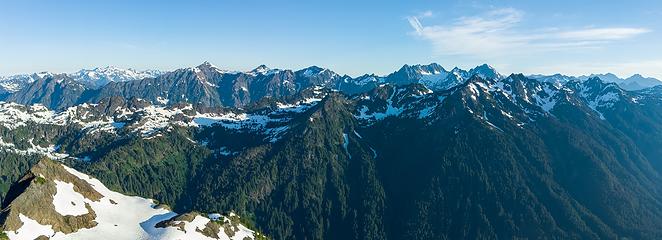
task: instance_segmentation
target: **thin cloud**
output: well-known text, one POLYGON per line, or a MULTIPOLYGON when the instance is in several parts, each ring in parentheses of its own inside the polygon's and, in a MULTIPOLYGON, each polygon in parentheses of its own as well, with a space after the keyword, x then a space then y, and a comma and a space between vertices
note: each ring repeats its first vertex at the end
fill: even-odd
POLYGON ((539 30, 529 31, 520 30, 516 26, 523 21, 524 13, 512 8, 503 8, 487 12, 481 16, 463 17, 456 19, 451 23, 443 25, 424 25, 421 21, 421 15, 406 18, 413 29, 412 34, 428 41, 432 44, 436 54, 443 55, 463 55, 485 57, 494 57, 517 54, 523 54, 537 52, 560 51, 566 50, 598 48, 607 43, 619 40, 628 39, 651 31, 644 28, 590 28, 566 30, 552 29, 548 28, 539 30))
POLYGON ((560 32, 558 35, 559 38, 575 40, 585 40, 589 41, 608 40, 615 40, 631 38, 641 34, 650 32, 650 30, 643 28, 596 28, 592 29, 587 29, 575 31, 560 32))
POLYGON ((429 10, 427 11, 422 12, 416 17, 421 18, 433 17, 434 15, 432 11, 429 10))

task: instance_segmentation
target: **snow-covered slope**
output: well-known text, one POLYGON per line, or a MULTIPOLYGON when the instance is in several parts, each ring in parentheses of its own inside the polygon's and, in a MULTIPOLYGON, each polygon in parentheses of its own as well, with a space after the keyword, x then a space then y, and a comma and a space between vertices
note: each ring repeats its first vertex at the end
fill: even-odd
POLYGON ((0 95, 13 93, 18 91, 29 84, 37 80, 47 76, 51 76, 52 74, 48 72, 43 72, 39 73, 29 74, 24 74, 9 76, 0 76, 0 95))
POLYGON ((365 125, 370 125, 389 118, 420 119, 429 122, 443 116, 435 116, 443 106, 461 108, 475 118, 485 120, 486 124, 493 126, 499 125, 491 122, 486 119, 499 119, 520 127, 533 122, 541 118, 554 117, 559 106, 570 105, 586 110, 588 114, 592 115, 601 120, 606 120, 605 112, 613 112, 614 107, 620 103, 644 105, 643 99, 652 99, 655 93, 645 92, 640 93, 624 91, 616 83, 606 83, 597 78, 593 78, 585 81, 573 80, 564 83, 560 81, 537 81, 519 74, 500 79, 483 79, 475 76, 455 88, 442 91, 432 91, 421 85, 398 86, 384 85, 370 92, 355 96, 356 103, 355 118, 365 125))
MULTIPOLYGON (((214 239, 230 239, 234 240, 253 239, 256 233, 237 222, 239 217, 231 213, 228 217, 217 214, 207 214, 191 213, 180 215, 169 210, 167 206, 155 204, 153 200, 134 196, 127 196, 110 190, 98 180, 75 170, 50 160, 41 160, 20 182, 27 185, 4 211, 8 216, 3 224, 5 234, 11 239, 33 239, 43 236, 53 239, 214 239)), ((22 186, 17 186, 13 188, 20 191, 22 186)))
MULTIPOLYGON (((239 109, 207 108, 199 108, 189 104, 182 104, 171 106, 152 105, 148 102, 139 100, 127 103, 120 100, 116 102, 109 100, 96 104, 82 104, 59 111, 50 110, 40 104, 28 106, 0 101, 0 131, 4 128, 9 131, 29 131, 35 127, 66 129, 75 129, 83 136, 95 136, 101 134, 107 134, 125 136, 130 135, 146 138, 159 137, 176 127, 181 127, 199 129, 213 127, 220 127, 225 128, 232 132, 251 133, 261 137, 264 142, 276 142, 288 131, 291 120, 317 104, 325 97, 327 93, 318 88, 311 88, 310 95, 289 101, 279 100, 268 106, 250 111, 239 109)), ((9 152, 21 155, 40 155, 55 159, 63 159, 73 157, 61 150, 57 143, 37 143, 39 139, 21 138, 0 138, 0 151, 9 152)), ((30 136, 36 138, 40 136, 30 136)))

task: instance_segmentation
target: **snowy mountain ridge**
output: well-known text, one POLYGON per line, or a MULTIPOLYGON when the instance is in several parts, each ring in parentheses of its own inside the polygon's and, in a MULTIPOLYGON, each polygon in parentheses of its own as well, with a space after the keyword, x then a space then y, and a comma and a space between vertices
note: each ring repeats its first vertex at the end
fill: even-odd
MULTIPOLYGON (((434 116, 435 109, 442 107, 449 98, 461 98, 460 104, 466 107, 467 111, 478 118, 487 118, 486 114, 500 114, 494 117, 509 119, 523 125, 541 116, 551 114, 558 104, 584 105, 593 111, 599 118, 604 119, 602 111, 612 107, 617 101, 626 101, 635 104, 646 104, 646 99, 656 99, 658 92, 626 92, 613 83, 605 83, 596 77, 585 81, 572 81, 561 85, 557 83, 536 81, 519 74, 499 79, 484 79, 476 76, 448 90, 434 91, 421 84, 402 86, 383 84, 369 92, 353 96, 355 102, 355 118, 368 126, 389 117, 426 119, 434 116), (485 112, 485 107, 498 108, 495 112, 485 112)), ((262 136, 264 142, 276 142, 287 132, 293 119, 297 118, 316 105, 334 91, 317 86, 306 91, 308 95, 287 101, 277 100, 269 106, 250 111, 237 108, 208 108, 187 104, 165 105, 161 102, 151 102, 138 99, 130 101, 108 99, 97 104, 80 104, 60 111, 50 110, 42 105, 37 104, 29 106, 6 102, 0 102, 0 125, 8 129, 15 129, 34 124, 48 126, 72 126, 87 134, 137 135, 146 138, 160 137, 162 131, 171 131, 174 127, 195 128, 220 127, 237 132, 244 132, 262 136)), ((0 149, 21 154, 39 154, 56 159, 73 157, 59 150, 58 145, 38 145, 30 141, 20 144, 9 139, 0 139, 0 149)))
POLYGON ((164 73, 159 70, 147 70, 141 71, 130 68, 126 69, 110 66, 105 67, 99 67, 91 69, 83 69, 76 72, 67 74, 76 81, 91 85, 94 88, 98 88, 107 84, 110 82, 121 82, 145 79, 146 78, 154 78, 164 73))
MULTIPOLYGON (((171 106, 165 106, 141 100, 127 103, 120 101, 112 100, 104 101, 98 104, 84 104, 73 106, 61 111, 50 110, 42 105, 37 104, 29 106, 6 102, 0 102, 0 126, 12 130, 31 125, 73 127, 88 135, 102 134, 121 135, 135 135, 145 138, 161 137, 163 131, 172 131, 174 127, 195 128, 222 127, 237 132, 244 132, 261 136, 264 142, 276 142, 286 133, 292 119, 319 103, 329 93, 319 88, 312 88, 309 96, 288 102, 279 100, 269 107, 254 111, 247 111, 239 109, 215 109, 196 107, 190 104, 182 104, 171 106)), ((6 151, 21 155, 29 155, 36 154, 46 156, 52 159, 85 159, 86 156, 74 157, 62 151, 56 144, 44 145, 35 144, 32 139, 25 139, 21 142, 13 142, 9 139, 0 139, 0 151, 6 151)))
MULTIPOLYGON (((338 74, 329 69, 313 66, 299 70, 272 69, 264 65, 245 72, 225 70, 206 61, 198 66, 179 69, 170 72, 126 70, 112 67, 84 70, 71 74, 34 74, 0 81, 0 100, 30 105, 38 103, 53 109, 62 110, 81 103, 97 103, 103 99, 119 95, 125 99, 138 98, 166 105, 175 105, 180 103, 201 104, 210 107, 245 107, 266 97, 277 98, 294 95, 304 89, 316 86, 340 91, 350 95, 367 92, 383 84, 390 84, 401 86, 417 83, 422 84, 432 91, 442 91, 461 85, 474 76, 486 79, 502 79, 506 77, 490 65, 485 64, 466 70, 455 67, 449 71, 435 63, 424 65, 405 65, 397 71, 384 76, 370 74, 354 77, 338 74)), ((661 83, 654 79, 636 75, 628 79, 616 83, 622 88, 628 90, 638 90, 661 83)), ((571 81, 586 81, 587 79, 556 74, 557 75, 532 75, 528 77, 543 82, 551 82, 558 88, 571 81)), ((599 75, 604 82, 617 81, 615 75, 599 75)))
MULTIPOLYGON (((90 69, 82 69, 78 71, 70 73, 65 73, 66 76, 76 81, 84 84, 93 88, 98 88, 112 82, 121 82, 139 80, 146 78, 154 78, 164 73, 163 71, 157 70, 136 70, 131 68, 125 69, 112 66, 108 66, 104 67, 98 67, 90 69)), ((29 84, 45 77, 51 76, 55 73, 47 72, 39 72, 41 73, 26 74, 22 74, 7 76, 0 76, 0 94, 5 93, 13 93, 18 91, 29 84)))
POLYGON ((556 85, 566 83, 573 80, 584 81, 588 80, 592 78, 599 78, 605 82, 618 84, 622 88, 629 91, 634 91, 657 86, 662 85, 662 81, 655 78, 649 77, 645 77, 640 74, 635 74, 629 77, 625 78, 621 78, 611 73, 604 74, 596 74, 577 76, 568 76, 560 74, 548 75, 539 75, 541 74, 529 75, 528 77, 538 80, 548 82, 552 82, 558 84, 556 85))

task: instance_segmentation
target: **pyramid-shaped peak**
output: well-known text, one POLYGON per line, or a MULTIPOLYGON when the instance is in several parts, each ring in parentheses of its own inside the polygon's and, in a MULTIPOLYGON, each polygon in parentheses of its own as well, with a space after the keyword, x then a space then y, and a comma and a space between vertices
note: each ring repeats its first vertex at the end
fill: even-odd
POLYGON ((204 62, 196 67, 200 68, 217 68, 216 66, 207 61, 204 61, 204 62))
POLYGON ((336 73, 329 70, 328 69, 313 65, 313 66, 308 67, 300 70, 296 72, 298 73, 308 77, 323 73, 328 71, 329 72, 334 75, 336 75, 336 73))
POLYGON ((303 70, 307 70, 320 71, 324 70, 325 69, 318 66, 314 65, 303 69, 303 70))
POLYGON ((263 64, 261 65, 260 65, 254 69, 254 71, 269 70, 270 70, 270 68, 263 64))
POLYGON ((490 65, 486 64, 482 64, 470 70, 473 72, 478 71, 496 71, 495 68, 490 65))
POLYGON ((271 70, 270 68, 263 64, 261 65, 260 65, 254 69, 250 71, 251 73, 262 74, 266 73, 271 70))
POLYGON ((497 79, 502 78, 500 74, 491 66, 487 64, 483 64, 474 68, 469 71, 471 75, 477 75, 481 77, 482 78, 493 79, 497 79))

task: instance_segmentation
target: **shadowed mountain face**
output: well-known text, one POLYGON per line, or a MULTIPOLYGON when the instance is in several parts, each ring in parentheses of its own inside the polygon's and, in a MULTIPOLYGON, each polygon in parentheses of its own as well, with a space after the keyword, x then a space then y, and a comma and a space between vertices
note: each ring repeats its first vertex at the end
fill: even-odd
MULTIPOLYGON (((662 190, 659 184, 662 161, 662 89, 658 87, 633 92, 595 78, 583 80, 551 81, 532 80, 522 75, 502 76, 486 65, 468 71, 444 69, 437 65, 406 66, 385 78, 371 76, 349 79, 315 67, 301 71, 273 70, 262 66, 247 73, 224 72, 208 64, 164 74, 154 79, 109 84, 88 96, 100 104, 83 104, 61 111, 6 103, 0 106, 0 129, 3 171, 12 172, 30 166, 17 159, 43 155, 58 159, 99 179, 112 190, 158 199, 179 211, 223 212, 233 210, 273 239, 486 239, 502 238, 617 239, 658 239, 662 237, 662 190), (369 86, 351 95, 341 89, 350 86, 369 86), (238 92, 220 94, 219 89, 231 89, 238 92), (99 97, 129 95, 133 99, 99 97), (140 85, 141 95, 130 95, 140 85), (433 89, 429 83, 445 83, 433 89), (217 106, 243 106, 239 108, 221 108, 217 106)), ((19 180, 17 175, 6 175, 3 185, 19 180)))

